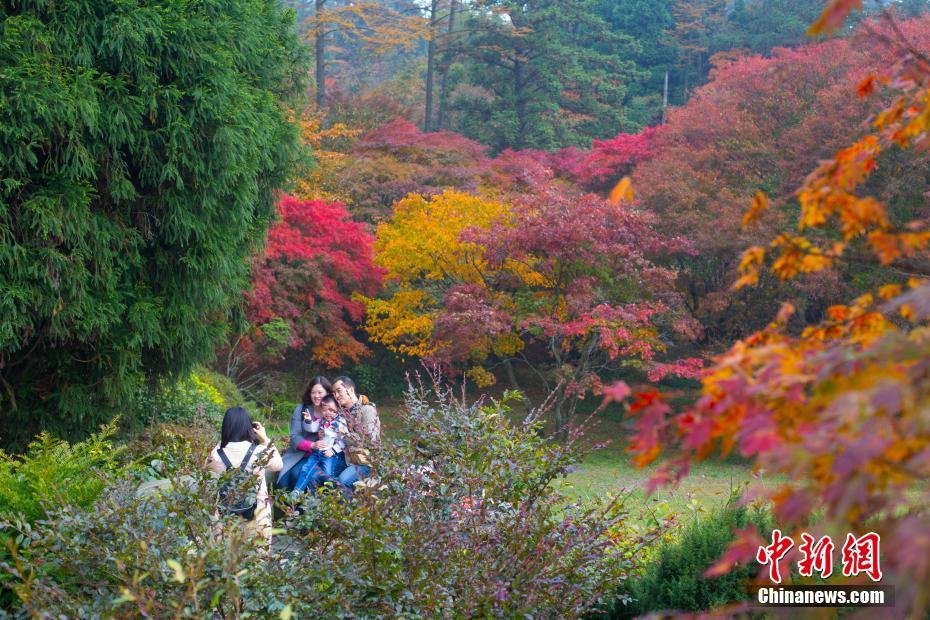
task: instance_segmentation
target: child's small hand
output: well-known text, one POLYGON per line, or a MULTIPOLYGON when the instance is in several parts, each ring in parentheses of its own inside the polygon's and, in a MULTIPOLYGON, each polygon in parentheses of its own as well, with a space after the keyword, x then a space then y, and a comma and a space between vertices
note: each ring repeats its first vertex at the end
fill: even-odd
POLYGON ((334 454, 333 450, 329 449, 325 449, 323 453, 325 457, 330 457, 334 456, 334 454))

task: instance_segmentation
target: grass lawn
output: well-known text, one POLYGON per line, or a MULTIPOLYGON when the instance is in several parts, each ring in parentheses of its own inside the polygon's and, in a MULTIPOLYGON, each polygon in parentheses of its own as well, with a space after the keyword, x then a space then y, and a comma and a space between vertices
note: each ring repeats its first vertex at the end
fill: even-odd
POLYGON ((608 446, 590 454, 578 464, 578 469, 567 476, 566 491, 582 499, 617 493, 625 489, 632 493, 628 506, 634 513, 637 507, 660 514, 670 513, 682 516, 703 511, 726 503, 734 490, 744 487, 747 483, 764 484, 773 482, 753 476, 749 465, 732 459, 725 461, 711 460, 693 465, 689 475, 676 487, 662 487, 651 497, 646 497, 644 485, 662 463, 657 463, 642 469, 635 465, 631 456, 625 451, 626 439, 632 431, 619 406, 612 406, 597 414, 586 437, 593 443, 611 442, 608 446))
POLYGON ((633 512, 640 508, 660 514, 674 513, 680 515, 703 511, 726 503, 734 489, 739 488, 752 479, 749 467, 745 465, 711 461, 695 465, 688 476, 676 488, 662 487, 651 497, 646 497, 644 485, 656 469, 656 465, 640 468, 633 464, 629 456, 617 448, 607 448, 591 454, 578 465, 578 469, 566 476, 565 491, 583 500, 627 490, 632 494, 628 506, 633 512))

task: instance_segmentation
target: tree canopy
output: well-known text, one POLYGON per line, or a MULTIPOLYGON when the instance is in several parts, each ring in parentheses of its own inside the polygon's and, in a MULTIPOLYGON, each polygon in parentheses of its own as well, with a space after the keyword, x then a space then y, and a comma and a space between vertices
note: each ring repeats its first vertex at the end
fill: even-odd
POLYGON ((473 13, 467 28, 473 32, 464 43, 463 62, 470 83, 481 89, 473 94, 461 94, 452 102, 459 115, 458 127, 463 133, 499 150, 506 148, 547 148, 585 143, 593 135, 612 135, 622 129, 622 110, 615 103, 622 101, 627 83, 636 75, 636 64, 629 58, 638 45, 631 37, 610 30, 606 22, 582 0, 534 0, 530 2, 497 0, 482 3, 483 11, 473 13))
MULTIPOLYGON (((922 159, 930 129, 930 67, 926 60, 930 20, 926 18, 905 22, 868 22, 861 35, 871 37, 893 62, 880 62, 856 83, 845 83, 845 98, 865 98, 878 108, 868 126, 815 167, 798 185, 796 220, 790 230, 776 228, 768 244, 751 246, 743 252, 737 287, 754 287, 765 273, 782 280, 868 260, 886 267, 882 284, 848 301, 831 305, 822 320, 807 322, 802 330, 792 330, 795 305, 785 302, 769 324, 731 346, 715 363, 703 381, 701 394, 694 405, 675 413, 654 389, 634 393, 628 407, 638 429, 632 446, 641 464, 648 464, 661 455, 663 444, 674 446, 678 456, 654 473, 652 485, 680 479, 692 462, 736 449, 761 469, 782 475, 777 483, 757 492, 773 505, 774 513, 786 534, 804 531, 814 522, 821 532, 840 537, 867 528, 883 541, 884 580, 902 585, 896 606, 912 615, 925 614, 930 544, 925 534, 930 526, 925 482, 930 466, 930 435, 927 430, 927 351, 930 302, 927 262, 930 233, 921 210, 911 211, 886 203, 882 192, 890 182, 872 185, 886 155, 922 159)), ((765 541, 752 529, 741 530, 727 553, 706 574, 710 576, 730 571, 738 562, 751 561, 765 541)), ((841 28, 855 1, 832 0, 812 31, 828 32, 841 28)), ((773 204, 760 192, 742 218, 743 226, 754 227, 773 204)), ((626 385, 615 385, 609 393, 623 399, 630 394, 626 385)), ((926 188, 926 163, 919 168, 926 188)))
POLYGON ((319 200, 304 201, 284 194, 277 205, 282 219, 269 230, 269 240, 264 252, 254 260, 252 267, 252 287, 246 298, 246 316, 251 324, 227 356, 228 364, 236 364, 236 368, 227 367, 228 374, 251 369, 263 363, 273 363, 290 352, 299 351, 312 361, 334 369, 347 361, 358 361, 368 350, 354 336, 355 327, 362 321, 364 306, 352 296, 358 294, 374 295, 380 289, 381 271, 373 263, 373 238, 361 223, 351 221, 343 205, 319 200))
POLYGON ((658 354, 666 349, 670 335, 689 333, 689 323, 679 315, 677 297, 670 284, 675 274, 650 262, 647 256, 677 245, 680 241, 655 234, 646 214, 596 196, 563 192, 545 184, 508 204, 451 191, 426 199, 415 195, 399 202, 393 219, 378 226, 376 262, 386 269, 390 296, 385 299, 365 299, 368 309, 366 328, 371 338, 404 355, 417 355, 447 367, 462 367, 479 386, 486 387, 496 380, 488 368, 504 368, 514 388, 519 388, 513 366, 527 367, 548 390, 556 392, 555 410, 559 428, 568 423, 586 392, 599 390, 601 373, 612 367, 640 368, 656 380, 669 373, 693 375, 701 360, 690 360, 670 365, 661 362, 658 354))

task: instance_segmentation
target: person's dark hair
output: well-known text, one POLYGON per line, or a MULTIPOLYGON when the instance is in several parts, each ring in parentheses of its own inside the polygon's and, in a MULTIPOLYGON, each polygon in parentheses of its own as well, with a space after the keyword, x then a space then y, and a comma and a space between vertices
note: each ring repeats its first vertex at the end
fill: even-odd
POLYGON ((333 380, 333 384, 341 382, 345 387, 354 391, 356 390, 356 385, 354 381, 350 377, 346 376, 339 376, 333 380))
POLYGON ((249 441, 256 444, 256 438, 251 419, 248 413, 244 408, 238 407, 233 407, 226 410, 223 420, 221 430, 221 442, 220 447, 224 448, 228 443, 232 442, 249 441))
POLYGON ((301 405, 308 406, 312 404, 311 393, 312 389, 317 385, 321 385, 326 391, 328 395, 332 394, 332 384, 325 376, 314 376, 309 382, 305 389, 301 398, 301 405))
POLYGON ((334 406, 339 410, 339 405, 335 398, 332 394, 328 394, 321 399, 321 406, 324 404, 330 404, 334 406))

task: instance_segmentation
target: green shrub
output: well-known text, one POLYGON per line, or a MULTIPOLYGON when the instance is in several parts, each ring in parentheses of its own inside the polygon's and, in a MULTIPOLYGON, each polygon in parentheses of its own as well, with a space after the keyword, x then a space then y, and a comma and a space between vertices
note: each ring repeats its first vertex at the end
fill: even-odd
POLYGON ((202 419, 220 422, 225 411, 230 405, 218 389, 199 370, 172 384, 162 382, 153 387, 148 385, 138 387, 127 422, 131 428, 137 429, 160 422, 189 423, 202 419))
POLYGON ((305 387, 305 382, 299 379, 296 375, 286 372, 272 370, 262 372, 257 375, 246 380, 245 384, 249 387, 244 391, 253 401, 255 406, 248 410, 268 420, 289 421, 292 412, 305 387))
POLYGON ((134 435, 127 445, 127 472, 140 482, 195 474, 201 469, 206 455, 210 452, 219 439, 219 430, 217 424, 201 420, 182 425, 168 422, 160 422, 146 428, 134 435))
POLYGON ((725 552, 733 538, 735 529, 754 525, 764 535, 774 527, 770 513, 765 509, 755 506, 739 506, 735 495, 728 504, 706 515, 698 516, 683 526, 679 536, 659 547, 641 576, 629 581, 622 587, 610 613, 609 618, 630 618, 647 613, 667 610, 690 611, 706 611, 730 603, 744 600, 750 597, 746 587, 748 581, 758 573, 759 566, 742 566, 725 575, 711 579, 703 577, 704 572, 725 552))
MULTIPOLYGON (((72 445, 43 432, 31 442, 24 455, 12 456, 0 451, 0 518, 17 520, 27 530, 35 523, 48 517, 49 513, 89 509, 102 493, 108 482, 120 477, 122 469, 119 463, 123 450, 113 445, 111 440, 117 429, 113 424, 103 427, 84 441, 72 445)), ((0 532, 0 562, 9 561, 8 545, 11 532, 4 527, 0 532)), ((5 587, 0 592, 0 609, 7 609, 12 603, 10 593, 5 587)), ((9 581, 9 575, 0 575, 0 587, 9 581)))
POLYGON ((212 387, 219 395, 223 402, 224 408, 239 406, 246 407, 250 412, 254 410, 255 405, 249 401, 241 392, 233 381, 224 375, 213 370, 205 368, 197 368, 194 372, 202 382, 212 387))
POLYGON ((84 441, 72 445, 47 433, 40 434, 29 445, 24 455, 12 456, 0 451, 0 515, 20 514, 31 523, 45 516, 49 505, 89 508, 102 492, 108 477, 115 476, 120 470, 119 460, 122 449, 113 445, 111 440, 115 433, 115 425, 104 425, 101 430, 84 441))
POLYGON ((36 617, 129 618, 209 618, 216 609, 223 618, 240 618, 251 612, 252 617, 267 617, 281 608, 275 588, 285 576, 270 558, 259 552, 254 541, 244 537, 236 517, 219 520, 216 514, 216 481, 203 472, 185 485, 176 480, 173 487, 149 497, 138 495, 133 480, 117 481, 107 489, 107 498, 88 512, 61 510, 53 511, 49 520, 31 526, 16 519, 9 519, 3 527, 19 536, 14 559, 3 567, 13 581, 10 586, 20 601, 21 611, 36 617))
POLYGON ((399 364, 394 364, 386 370, 374 365, 362 363, 352 368, 348 373, 358 385, 361 392, 374 399, 382 397, 399 398, 404 394, 405 378, 403 371, 399 364))
POLYGON ((287 426, 291 416, 297 404, 297 400, 286 397, 276 398, 263 407, 258 408, 256 412, 257 416, 265 419, 272 423, 287 426))
POLYGON ((178 480, 164 496, 137 497, 129 483, 115 483, 91 511, 55 511, 47 521, 27 528, 13 519, 3 526, 22 535, 16 562, 5 566, 26 612, 69 617, 129 616, 168 617, 208 617, 216 609, 223 618, 274 617, 287 608, 300 617, 580 617, 635 569, 642 549, 660 534, 627 525, 627 514, 617 501, 585 506, 571 502, 554 484, 585 452, 579 445, 550 443, 538 436, 538 423, 509 424, 505 403, 466 406, 443 395, 429 399, 420 391, 408 394, 405 423, 415 441, 389 441, 373 455, 379 467, 370 487, 358 488, 351 502, 330 491, 308 497, 301 513, 285 506, 286 535, 277 535, 273 553, 267 554, 235 533, 239 520, 215 516, 216 482, 201 474, 185 485, 178 480), (221 522, 228 525, 225 542, 212 535, 221 522), (50 557, 58 569, 42 572, 50 557))

